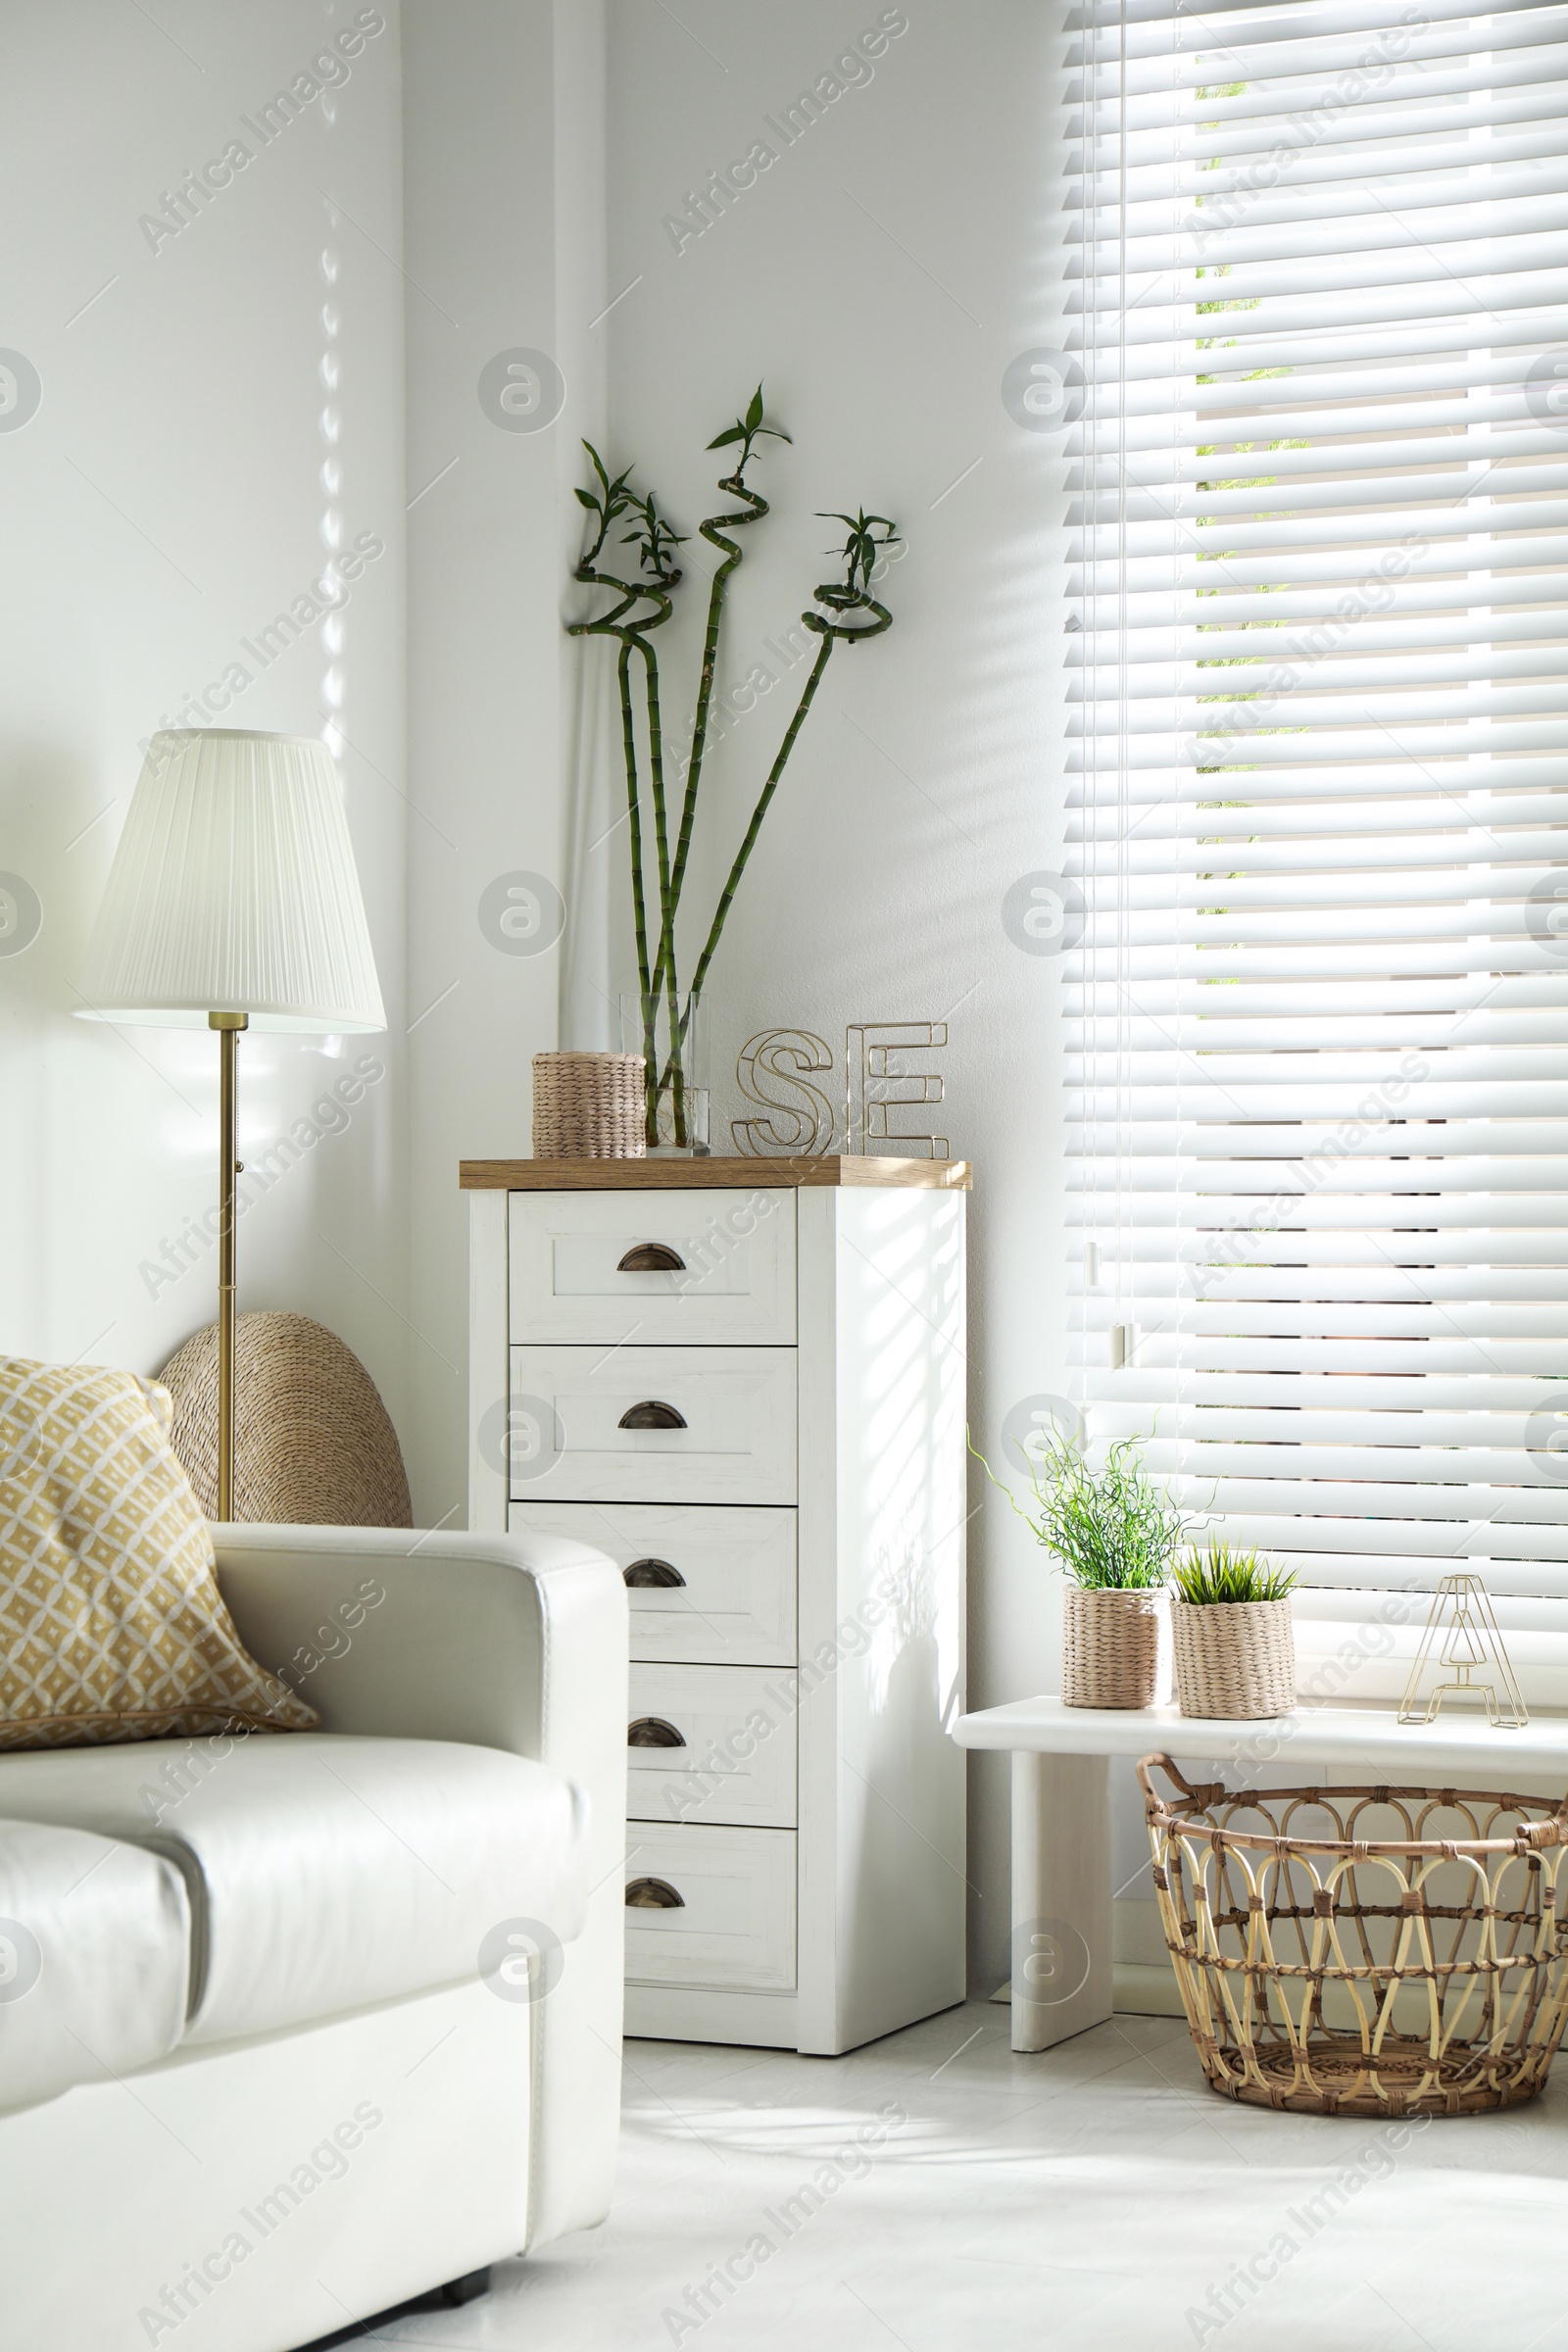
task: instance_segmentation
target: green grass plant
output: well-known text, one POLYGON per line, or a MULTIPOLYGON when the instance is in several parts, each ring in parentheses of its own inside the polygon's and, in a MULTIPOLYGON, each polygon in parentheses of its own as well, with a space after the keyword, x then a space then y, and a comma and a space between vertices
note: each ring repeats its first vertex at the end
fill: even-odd
POLYGON ((1283 1570, 1257 1551, 1234 1548, 1218 1537, 1211 1537, 1203 1552, 1194 1548, 1187 1559, 1174 1566, 1171 1580, 1177 1596, 1191 1605, 1207 1606, 1273 1600, 1285 1597, 1298 1582, 1297 1572, 1283 1570))
POLYGON ((1136 1438, 1111 1445, 1098 1470, 1080 1448, 1057 1434, 1050 1433, 1025 1454, 1030 1466, 1034 1508, 1026 1508, 971 1446, 990 1478, 1033 1531, 1038 1542, 1056 1555, 1066 1575, 1084 1590, 1145 1590, 1164 1586, 1187 1534, 1187 1519, 1146 1469, 1136 1438))

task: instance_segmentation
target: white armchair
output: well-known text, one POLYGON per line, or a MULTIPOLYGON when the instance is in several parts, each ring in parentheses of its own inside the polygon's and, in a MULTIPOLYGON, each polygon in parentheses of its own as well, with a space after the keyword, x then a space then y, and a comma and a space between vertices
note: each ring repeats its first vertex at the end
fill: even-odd
POLYGON ((564 1540, 312 1528, 228 1527, 217 1542, 222 1592, 252 1654, 288 1677, 322 1717, 319 1733, 0 1754, 0 1957, 11 1920, 12 1982, 0 1966, 0 2352, 109 2352, 172 2341, 180 2352, 281 2352, 604 2217, 610 2201, 618 2119, 626 1692, 626 1594, 608 1560, 564 1540), (114 1949, 116 1903, 140 1941, 117 1996, 97 1960, 114 1949), (485 1937, 525 1927, 542 1958, 499 1967, 485 1937))

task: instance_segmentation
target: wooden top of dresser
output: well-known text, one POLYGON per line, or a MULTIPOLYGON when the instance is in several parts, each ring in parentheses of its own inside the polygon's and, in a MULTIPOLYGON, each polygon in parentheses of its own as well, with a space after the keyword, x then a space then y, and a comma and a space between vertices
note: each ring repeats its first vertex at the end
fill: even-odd
POLYGON ((468 1160, 460 1162, 460 1189, 522 1191, 738 1189, 763 1187, 901 1187, 924 1189, 971 1189, 972 1173, 970 1162, 867 1155, 761 1156, 468 1160))

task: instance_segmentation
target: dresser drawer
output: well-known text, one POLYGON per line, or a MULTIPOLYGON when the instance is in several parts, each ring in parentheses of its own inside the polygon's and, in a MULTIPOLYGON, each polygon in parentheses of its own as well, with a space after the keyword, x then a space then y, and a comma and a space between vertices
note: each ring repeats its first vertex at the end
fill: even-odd
POLYGON ((796 1985, 796 1837, 791 1831, 740 1830, 700 1825, 661 1828, 633 1823, 628 1832, 625 1971, 628 1981, 642 1984, 768 1991, 791 1991, 796 1985))
POLYGON ((634 1663, 630 1671, 626 1801, 628 1817, 662 1824, 702 1822, 732 1826, 794 1827, 797 1819, 795 1710, 781 1682, 770 1691, 768 1669, 634 1663))
POLYGON ((796 1354, 792 1348, 514 1347, 510 1432, 511 1498, 515 1501, 552 1498, 594 1501, 794 1503, 796 1492, 796 1354))
POLYGON ((797 1518, 791 1508, 539 1503, 530 1500, 510 1506, 509 1527, 572 1538, 606 1552, 628 1580, 631 1658, 635 1661, 793 1666, 796 1659, 797 1518))
POLYGON ((713 1345, 794 1344, 796 1336, 796 1205, 793 1190, 760 1188, 730 1191, 514 1194, 509 1197, 509 1278, 513 1337, 532 1343, 640 1342, 713 1345))

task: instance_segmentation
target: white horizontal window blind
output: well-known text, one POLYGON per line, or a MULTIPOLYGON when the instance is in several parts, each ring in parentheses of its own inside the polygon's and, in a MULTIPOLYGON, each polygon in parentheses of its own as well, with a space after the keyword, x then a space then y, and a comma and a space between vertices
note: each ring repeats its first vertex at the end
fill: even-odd
POLYGON ((1082 1390, 1100 1433, 1154 1432, 1152 1456, 1238 1540, 1283 1553, 1311 1587, 1418 1588, 1473 1565, 1498 1594, 1568 1599, 1568 7, 1514 5, 1480 17, 1441 1, 1292 0, 1266 8, 1095 0, 1075 20, 1067 120, 1068 451, 1076 556, 1066 640, 1072 701, 1070 865, 1085 910, 1068 976, 1082 1390))

